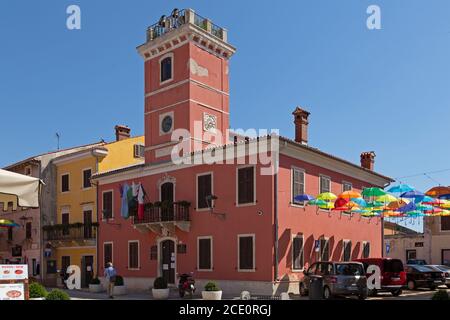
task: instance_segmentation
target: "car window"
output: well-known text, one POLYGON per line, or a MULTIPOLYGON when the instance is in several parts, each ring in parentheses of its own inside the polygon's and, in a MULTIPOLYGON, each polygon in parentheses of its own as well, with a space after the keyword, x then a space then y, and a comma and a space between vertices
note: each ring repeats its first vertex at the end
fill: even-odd
POLYGON ((318 264, 313 264, 313 265, 309 267, 311 268, 309 268, 307 273, 310 274, 315 274, 316 269, 317 265, 318 264))
POLYGON ((417 265, 413 267, 416 271, 421 272, 426 272, 435 271, 429 267, 428 267, 421 265, 417 265))
POLYGON ((360 276, 364 275, 364 271, 362 266, 358 264, 345 264, 339 263, 341 264, 336 264, 336 273, 337 275, 356 276, 360 276))
POLYGON ((390 260, 385 260, 384 263, 384 272, 388 272, 395 273, 402 272, 404 269, 402 261, 397 259, 394 259, 390 260))

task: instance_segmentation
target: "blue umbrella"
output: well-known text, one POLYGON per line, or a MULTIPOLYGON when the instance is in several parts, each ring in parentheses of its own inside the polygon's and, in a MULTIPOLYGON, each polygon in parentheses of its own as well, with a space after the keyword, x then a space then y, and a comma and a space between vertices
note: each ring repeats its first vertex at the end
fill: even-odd
POLYGON ((450 200, 450 194, 444 194, 437 197, 440 199, 449 200, 450 200))
POLYGON ((405 184, 400 184, 396 186, 394 186, 392 187, 387 190, 388 192, 397 193, 402 193, 412 191, 414 191, 414 188, 412 186, 405 184))
POLYGON ((414 202, 411 202, 406 205, 397 209, 397 211, 405 213, 406 212, 415 211, 417 207, 416 206, 414 202))
POLYGON ((417 198, 423 199, 425 196, 425 194, 419 191, 414 190, 412 191, 405 192, 400 195, 401 198, 410 198, 419 199, 417 198))
POLYGON ((367 207, 368 204, 367 203, 364 199, 360 198, 352 198, 351 201, 355 203, 360 207, 367 207))
POLYGON ((298 195, 294 197, 294 200, 299 202, 315 200, 316 199, 312 196, 307 194, 300 194, 302 195, 298 195))

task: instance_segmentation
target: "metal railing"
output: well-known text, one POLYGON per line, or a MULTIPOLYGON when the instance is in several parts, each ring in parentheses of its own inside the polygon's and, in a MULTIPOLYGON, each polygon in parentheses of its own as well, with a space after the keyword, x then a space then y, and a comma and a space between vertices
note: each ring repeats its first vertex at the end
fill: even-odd
POLYGON ((137 216, 133 216, 133 224, 139 224, 156 223, 163 222, 186 221, 190 221, 189 212, 189 205, 178 203, 173 203, 163 206, 154 206, 145 208, 143 217, 141 219, 137 216))
POLYGON ((97 227, 90 224, 81 224, 75 227, 70 225, 66 226, 60 225, 48 227, 44 228, 44 238, 46 241, 57 240, 86 240, 95 239, 97 234, 97 227))
POLYGON ((224 29, 214 24, 208 19, 201 16, 188 9, 184 9, 173 13, 169 16, 162 16, 158 22, 148 27, 147 32, 147 41, 151 41, 157 38, 190 22, 190 20, 193 21, 193 24, 202 29, 208 32, 219 39, 224 40, 224 29), (190 19, 193 14, 193 20, 190 19))

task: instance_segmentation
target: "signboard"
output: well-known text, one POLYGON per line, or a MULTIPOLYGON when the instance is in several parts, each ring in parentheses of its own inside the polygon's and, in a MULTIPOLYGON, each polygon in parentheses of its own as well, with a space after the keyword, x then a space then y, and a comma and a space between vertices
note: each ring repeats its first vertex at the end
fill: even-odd
POLYGON ((0 280, 23 280, 28 279, 28 265, 23 264, 25 265, 0 265, 0 280))
POLYGON ((25 295, 24 284, 22 283, 12 283, 10 284, 0 284, 0 300, 25 300, 25 295))

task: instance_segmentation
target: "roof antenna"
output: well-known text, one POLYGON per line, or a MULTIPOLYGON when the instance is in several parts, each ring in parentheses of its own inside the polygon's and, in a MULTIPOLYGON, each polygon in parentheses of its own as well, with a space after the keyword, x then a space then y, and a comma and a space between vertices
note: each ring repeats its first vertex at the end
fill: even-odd
POLYGON ((56 133, 57 143, 57 149, 59 152, 60 148, 60 135, 57 131, 56 133))

